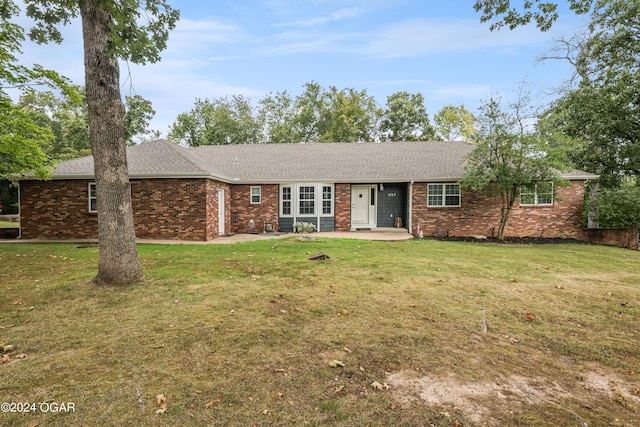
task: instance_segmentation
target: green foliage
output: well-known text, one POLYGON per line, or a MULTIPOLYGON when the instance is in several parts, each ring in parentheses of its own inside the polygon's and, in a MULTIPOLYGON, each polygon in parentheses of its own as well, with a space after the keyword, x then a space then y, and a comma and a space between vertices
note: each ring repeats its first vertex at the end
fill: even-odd
MULTIPOLYGON (((93 0, 108 10, 112 18, 111 27, 111 39, 108 46, 110 56, 130 61, 137 64, 154 63, 160 61, 160 52, 165 49, 169 33, 174 27, 179 18, 179 11, 172 9, 169 5, 167 0, 121 0, 116 2, 93 0)), ((27 16, 34 18, 35 24, 29 34, 32 40, 42 44, 52 41, 58 43, 63 40, 58 26, 68 24, 72 19, 77 17, 79 12, 77 0, 25 0, 27 16)))
POLYGON ((623 176, 638 176, 640 172, 640 35, 640 5, 637 1, 629 2, 615 0, 604 3, 593 12, 589 27, 590 33, 586 39, 580 39, 576 49, 568 53, 580 79, 578 86, 556 101, 544 115, 549 125, 573 140, 572 161, 580 168, 601 175, 602 188, 614 188, 620 184, 623 176))
MULTIPOLYGON (((40 144, 43 151, 55 161, 61 161, 91 154, 89 140, 86 102, 79 104, 71 101, 67 98, 57 97, 52 91, 38 92, 29 89, 21 97, 19 103, 20 108, 28 114, 40 127, 50 129, 54 137, 50 144, 40 144)), ((82 89, 78 89, 79 93, 83 93, 82 89)))
POLYGON ((539 133, 528 130, 527 121, 533 117, 527 111, 529 98, 521 96, 519 102, 510 105, 506 111, 498 100, 492 98, 482 104, 477 120, 478 126, 474 139, 478 147, 469 155, 464 177, 461 183, 462 187, 477 190, 486 190, 501 200, 501 217, 498 229, 498 238, 503 239, 506 225, 512 208, 519 195, 519 187, 533 184, 551 182, 558 184, 565 184, 558 175, 558 171, 566 167, 563 154, 556 145, 551 144, 539 133))
POLYGON ((22 27, 10 21, 19 15, 19 9, 13 1, 5 0, 0 3, 0 167, 0 177, 6 177, 15 174, 23 175, 33 173, 44 179, 50 175, 48 168, 52 163, 41 147, 47 147, 53 142, 53 136, 50 130, 34 119, 18 105, 14 105, 5 90, 9 88, 15 88, 25 91, 32 85, 47 85, 60 90, 75 102, 79 100, 78 93, 68 80, 53 71, 35 65, 31 68, 19 64, 16 55, 21 49, 21 45, 24 40, 24 31, 22 27))
POLYGON ((259 141, 260 136, 258 124, 254 117, 253 110, 250 99, 237 95, 230 98, 224 97, 212 100, 196 100, 194 109, 187 113, 180 114, 172 126, 169 133, 169 139, 175 142, 180 142, 192 147, 203 145, 216 145, 254 143, 259 141))
POLYGON ((470 141, 475 131, 475 116, 462 105, 459 106, 449 105, 444 106, 434 117, 436 135, 438 139, 446 141, 454 141, 463 138, 463 140, 470 141))
POLYGON ((125 112, 124 117, 125 139, 127 145, 136 145, 136 139, 147 140, 159 138, 160 131, 148 130, 150 120, 153 118, 156 112, 153 108, 151 102, 138 94, 133 96, 125 96, 125 112))
POLYGON ((360 142, 373 140, 377 124, 381 111, 376 104, 374 98, 368 95, 365 90, 356 90, 352 88, 338 90, 335 86, 331 86, 328 91, 323 92, 323 100, 319 126, 321 132, 318 142, 360 142))
POLYGON ((49 158, 42 150, 40 144, 50 144, 53 140, 53 135, 49 129, 37 125, 28 114, 13 104, 9 98, 0 93, 0 177, 9 177, 14 174, 23 175, 34 173, 39 177, 46 178, 50 176, 49 166, 52 166, 49 158))
MULTIPOLYGON (((481 12, 481 22, 488 22, 492 21, 490 28, 492 31, 507 26, 512 30, 519 26, 522 26, 534 22, 541 31, 545 31, 549 30, 558 18, 558 3, 541 0, 523 0, 519 8, 509 0, 476 0, 474 6, 475 12, 481 12)), ((607 3, 607 0, 568 0, 569 7, 577 14, 587 14, 593 5, 598 8, 607 3)))
POLYGON ((434 139, 435 131, 433 127, 430 123, 429 118, 424 102, 424 98, 421 93, 411 94, 405 91, 401 91, 393 94, 387 97, 387 104, 383 114, 380 126, 380 131, 381 139, 392 141, 422 141, 434 139))
POLYGON ((600 226, 607 228, 624 228, 636 224, 640 224, 640 184, 628 182, 614 189, 602 189, 595 202, 598 208, 599 215, 598 216, 600 226))
POLYGON ((258 122, 262 125, 264 142, 269 143, 291 143, 300 142, 296 140, 295 125, 296 111, 294 101, 288 92, 284 91, 273 94, 268 94, 259 101, 258 122))

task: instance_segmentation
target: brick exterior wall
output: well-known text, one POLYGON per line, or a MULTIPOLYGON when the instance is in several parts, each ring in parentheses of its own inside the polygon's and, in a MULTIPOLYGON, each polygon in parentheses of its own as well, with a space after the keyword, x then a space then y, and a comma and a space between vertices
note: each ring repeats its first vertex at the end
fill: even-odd
MULTIPOLYGON (((425 235, 448 236, 466 236, 479 235, 491 237, 496 236, 500 217, 500 201, 484 192, 461 191, 461 207, 445 207, 431 208, 427 207, 427 183, 416 183, 413 187, 413 202, 412 233, 417 235, 420 231, 425 235)), ((568 187, 557 188, 560 198, 555 200, 553 206, 520 206, 517 200, 513 208, 505 232, 505 236, 518 237, 542 237, 546 238, 561 237, 588 240, 588 235, 583 226, 584 191, 584 181, 572 181, 568 187)))
POLYGON ((335 231, 349 231, 351 227, 351 184, 346 184, 335 184, 335 231))
MULTIPOLYGON (((274 230, 278 230, 279 184, 261 185, 261 204, 250 204, 250 185, 231 185, 203 178, 199 179, 157 179, 131 180, 132 198, 137 237, 151 239, 210 240, 218 238, 218 190, 223 188, 225 196, 225 233, 263 232, 265 223, 271 223, 274 230), (249 220, 254 220, 255 228, 249 229, 249 220)), ((26 239, 39 238, 58 239, 97 238, 97 214, 88 211, 88 180, 57 180, 53 181, 20 181, 22 237, 26 239)), ((427 208, 427 183, 415 183, 413 187, 412 233, 417 235, 419 230, 428 235, 468 236, 473 235, 492 236, 499 223, 499 201, 484 193, 463 191, 461 195, 462 207, 427 208)), ((506 231, 506 236, 563 237, 589 241, 589 234, 583 227, 584 181, 573 181, 570 186, 557 189, 562 198, 549 207, 514 206, 506 231)), ((335 231, 349 231, 351 226, 351 184, 337 183, 335 187, 335 231)))
POLYGON ((231 223, 230 232, 237 233, 264 232, 264 223, 271 223, 274 231, 279 229, 278 219, 279 217, 279 184, 253 184, 249 185, 241 184, 232 186, 231 193, 231 223), (258 185, 261 189, 261 203, 257 204, 251 204, 251 192, 250 188, 258 185), (255 226, 253 230, 249 227, 250 220, 253 220, 255 226))
MULTIPOLYGON (((148 179, 146 180, 131 180, 132 202, 136 234, 137 238, 203 241, 218 237, 218 188, 225 188, 225 195, 230 192, 229 185, 206 179, 148 179)), ((26 239, 39 238, 52 239, 97 238, 97 214, 88 211, 88 185, 93 180, 57 180, 53 181, 20 181, 22 237, 26 239)), ((231 228, 230 215, 231 199, 227 196, 225 202, 227 231, 231 228)))
POLYGON ((20 181, 20 209, 22 238, 29 239, 38 238, 61 239, 84 238, 97 238, 97 214, 88 212, 88 180, 58 180, 54 181, 20 181))

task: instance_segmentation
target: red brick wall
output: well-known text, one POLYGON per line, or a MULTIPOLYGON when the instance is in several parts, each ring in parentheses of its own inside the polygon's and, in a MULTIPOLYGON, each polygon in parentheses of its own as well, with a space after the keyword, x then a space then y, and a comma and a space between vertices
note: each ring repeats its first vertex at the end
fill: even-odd
POLYGON ((208 179, 149 179, 147 180, 131 180, 132 200, 136 233, 137 238, 188 240, 206 240, 207 221, 206 212, 206 196, 208 188, 208 179))
MULTIPOLYGON (((218 237, 217 188, 225 188, 229 194, 229 185, 206 179, 159 179, 131 180, 132 198, 136 236, 140 238, 183 240, 208 240, 218 237)), ((21 219, 22 235, 24 239, 37 238, 61 239, 82 238, 97 238, 97 214, 88 212, 88 183, 92 180, 56 180, 54 181, 21 181, 21 219)), ((227 209, 226 222, 230 229, 230 203, 228 195, 226 202, 227 209)))
MULTIPOLYGON (((484 192, 461 191, 461 207, 445 207, 431 208, 427 207, 427 183, 418 183, 413 186, 413 204, 412 233, 417 234, 419 229, 425 235, 470 236, 474 235, 491 236, 497 234, 500 216, 500 201, 484 192)), ((587 233, 583 226, 584 181, 572 181, 569 187, 562 187, 557 189, 561 199, 554 202, 553 206, 519 206, 517 200, 513 209, 505 231, 505 236, 520 237, 563 237, 587 240, 587 233)))
POLYGON ((351 227, 350 219, 351 217, 351 184, 335 184, 335 231, 349 231, 351 227))
POLYGON ((97 238, 97 213, 88 213, 88 183, 92 181, 82 180, 59 180, 55 181, 20 181, 20 208, 22 237, 26 239, 39 238, 61 239, 82 238, 97 238))
POLYGON ((236 233, 263 232, 264 228, 264 223, 271 223, 274 231, 279 229, 278 219, 279 215, 279 184, 270 184, 260 185, 256 184, 248 185, 241 184, 232 186, 230 201, 231 205, 230 207, 231 217, 230 231, 236 233), (261 187, 261 204, 250 204, 250 189, 253 185, 261 187), (255 227, 252 231, 249 226, 250 219, 254 221, 255 227))

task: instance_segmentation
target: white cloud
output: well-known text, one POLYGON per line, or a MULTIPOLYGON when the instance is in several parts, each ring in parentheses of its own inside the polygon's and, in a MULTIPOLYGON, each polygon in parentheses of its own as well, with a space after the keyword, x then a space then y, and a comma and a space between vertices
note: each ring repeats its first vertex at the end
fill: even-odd
POLYGON ((420 56, 435 53, 459 51, 475 51, 479 49, 512 47, 526 45, 533 45, 549 41, 549 34, 542 34, 539 30, 526 27, 509 32, 492 32, 485 26, 471 20, 448 22, 426 19, 418 19, 410 21, 395 23, 370 34, 371 38, 364 50, 365 53, 373 57, 384 58, 394 58, 420 56))
POLYGON ((324 25, 328 23, 358 17, 363 13, 363 9, 353 8, 343 8, 325 16, 304 20, 299 20, 291 22, 276 24, 273 26, 278 27, 314 27, 324 25))

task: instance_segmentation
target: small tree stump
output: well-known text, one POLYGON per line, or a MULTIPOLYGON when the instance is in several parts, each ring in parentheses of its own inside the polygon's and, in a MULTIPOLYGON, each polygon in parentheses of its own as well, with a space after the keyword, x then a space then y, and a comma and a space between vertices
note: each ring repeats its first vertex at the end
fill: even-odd
POLYGON ((312 256, 307 259, 311 261, 329 260, 330 258, 327 254, 323 253, 319 253, 317 254, 312 256))

